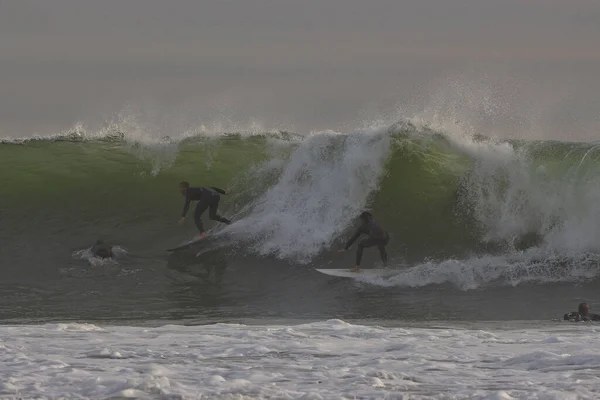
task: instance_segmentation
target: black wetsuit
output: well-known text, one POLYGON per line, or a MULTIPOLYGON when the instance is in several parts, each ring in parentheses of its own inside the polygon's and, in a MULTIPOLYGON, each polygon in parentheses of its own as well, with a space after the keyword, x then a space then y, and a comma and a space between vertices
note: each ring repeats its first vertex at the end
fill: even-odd
POLYGON ((92 248, 92 252, 95 257, 104 258, 110 258, 114 257, 114 255, 112 251, 112 247, 105 243, 101 241, 97 241, 95 245, 92 248))
POLYGON ((209 218, 223 223, 230 224, 230 220, 222 217, 217 214, 217 210, 220 199, 219 193, 225 194, 224 190, 214 187, 207 188, 205 187, 189 187, 186 191, 186 198, 182 216, 185 217, 189 208, 191 201, 198 201, 195 212, 194 218, 196 226, 201 233, 205 231, 203 225, 201 218, 202 213, 208 208, 210 207, 209 214, 209 218))
POLYGON ((378 225, 372 217, 369 221, 362 223, 355 233, 346 244, 345 249, 349 249, 356 239, 363 233, 369 236, 368 238, 362 240, 358 243, 358 247, 356 255, 356 266, 360 266, 361 261, 362 259, 363 249, 367 247, 377 246, 379 250, 382 262, 387 266, 387 254, 386 247, 389 241, 389 234, 378 225))
POLYGON ((591 313, 583 314, 574 311, 566 314, 565 313, 563 319, 571 322, 590 321, 600 321, 600 315, 591 313))

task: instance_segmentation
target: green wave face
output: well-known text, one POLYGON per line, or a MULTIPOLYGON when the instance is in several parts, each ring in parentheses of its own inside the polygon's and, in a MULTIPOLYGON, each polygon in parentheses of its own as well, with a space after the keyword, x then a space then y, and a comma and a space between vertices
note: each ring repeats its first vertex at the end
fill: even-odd
POLYGON ((130 143, 123 140, 46 140, 0 144, 0 208, 2 216, 1 236, 17 240, 49 238, 61 243, 93 241, 99 236, 161 248, 180 241, 195 232, 191 221, 182 229, 175 225, 184 203, 176 188, 183 179, 192 184, 233 188, 232 196, 223 196, 219 212, 229 216, 242 211, 242 220, 226 229, 248 243, 256 254, 304 262, 312 260, 346 240, 359 212, 367 207, 391 235, 390 252, 412 259, 460 257, 476 252, 505 251, 540 245, 587 252, 596 245, 600 223, 599 147, 586 143, 534 142, 496 142, 483 138, 458 137, 407 126, 346 134, 323 132, 304 137, 286 135, 224 136, 217 138, 194 138, 181 142, 130 143))

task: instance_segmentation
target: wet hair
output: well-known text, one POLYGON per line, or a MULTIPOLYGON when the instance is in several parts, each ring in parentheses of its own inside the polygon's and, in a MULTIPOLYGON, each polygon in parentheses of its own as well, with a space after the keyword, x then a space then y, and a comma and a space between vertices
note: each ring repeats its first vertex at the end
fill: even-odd
POLYGON ((580 314, 584 314, 588 312, 589 312, 589 305, 586 303, 580 303, 578 307, 578 313, 580 314))
POLYGON ((183 182, 180 182, 179 187, 184 188, 189 188, 189 182, 185 181, 181 181, 183 182))
POLYGON ((367 221, 373 217, 371 213, 367 211, 365 211, 360 214, 359 218, 365 221, 367 221))

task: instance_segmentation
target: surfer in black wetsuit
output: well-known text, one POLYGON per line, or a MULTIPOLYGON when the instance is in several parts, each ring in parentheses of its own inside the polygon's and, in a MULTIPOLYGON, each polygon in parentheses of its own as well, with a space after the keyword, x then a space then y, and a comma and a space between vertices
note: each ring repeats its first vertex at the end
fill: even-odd
POLYGON ((337 250, 338 252, 342 252, 350 248, 356 239, 363 233, 369 236, 369 237, 360 241, 358 247, 356 254, 356 266, 350 271, 355 272, 360 272, 360 265, 364 248, 368 247, 377 246, 379 250, 382 262, 386 268, 387 266, 387 254, 386 247, 389 241, 389 234, 376 223, 373 217, 369 212, 366 211, 360 214, 361 225, 347 243, 344 249, 337 250))
POLYGON ((217 214, 217 211, 220 199, 220 194, 228 194, 227 191, 214 187, 190 187, 188 182, 184 181, 179 184, 180 193, 186 198, 182 215, 179 222, 181 225, 184 221, 191 201, 198 201, 195 212, 194 218, 196 226, 200 232, 200 238, 202 239, 206 237, 206 235, 201 218, 202 213, 209 207, 209 218, 229 225, 231 221, 217 214))
POLYGON ((114 257, 114 253, 112 251, 112 246, 109 245, 104 242, 105 241, 98 239, 94 245, 91 250, 94 257, 97 257, 105 259, 108 258, 112 258, 114 257))
POLYGON ((585 303, 580 303, 578 307, 578 312, 571 312, 564 315, 563 319, 571 322, 590 321, 600 321, 600 315, 596 314, 590 313, 590 308, 589 304, 585 303))

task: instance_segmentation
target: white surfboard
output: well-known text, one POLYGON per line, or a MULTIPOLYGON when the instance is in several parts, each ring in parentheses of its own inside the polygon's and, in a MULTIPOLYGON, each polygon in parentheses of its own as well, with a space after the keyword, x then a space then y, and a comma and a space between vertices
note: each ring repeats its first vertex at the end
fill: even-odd
POLYGON ((176 247, 165 250, 171 252, 187 248, 194 245, 199 243, 208 241, 207 237, 203 239, 197 238, 196 238, 192 240, 184 243, 176 247))
MULTIPOLYGON (((166 249, 166 251, 171 252, 179 250, 188 248, 197 244, 211 241, 221 236, 222 232, 218 231, 213 234, 212 232, 214 231, 216 227, 213 227, 206 232, 207 236, 203 239, 201 239, 197 236, 193 239, 182 244, 176 247, 166 249)), ((235 217, 241 213, 238 213, 230 218, 233 223, 238 221, 234 221, 235 217)))
POLYGON ((354 278, 354 279, 362 277, 384 277, 393 275, 397 272, 393 269, 387 268, 376 268, 374 269, 361 269, 360 272, 353 272, 349 269, 315 269, 319 272, 328 275, 338 277, 354 278))
POLYGON ((222 232, 218 232, 211 234, 212 230, 206 231, 207 235, 203 240, 197 236, 191 240, 184 243, 176 247, 167 249, 165 250, 171 252, 191 247, 201 243, 205 245, 208 243, 213 243, 222 236, 222 232))

